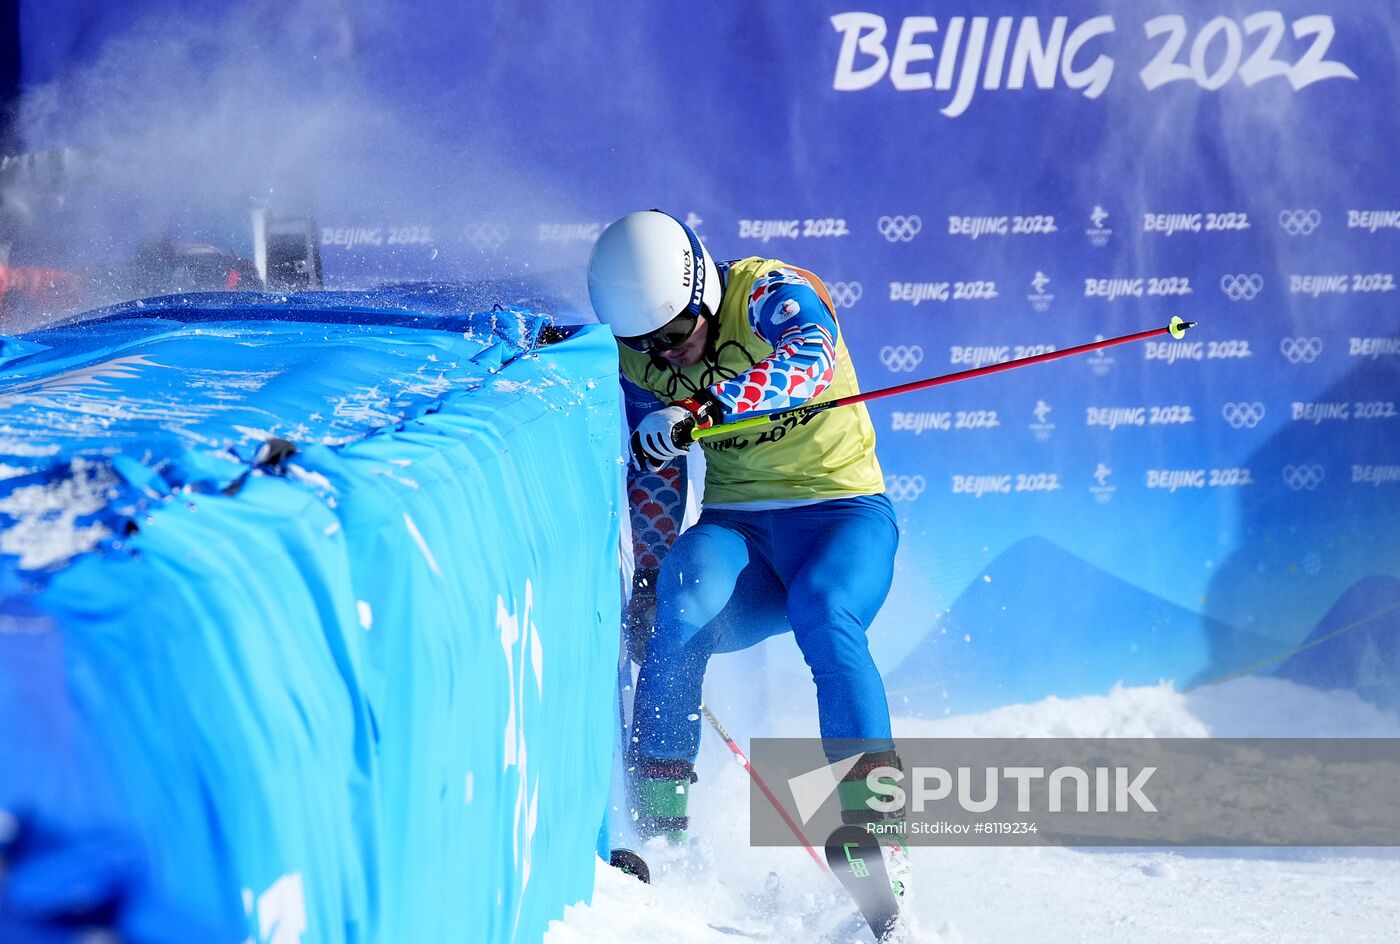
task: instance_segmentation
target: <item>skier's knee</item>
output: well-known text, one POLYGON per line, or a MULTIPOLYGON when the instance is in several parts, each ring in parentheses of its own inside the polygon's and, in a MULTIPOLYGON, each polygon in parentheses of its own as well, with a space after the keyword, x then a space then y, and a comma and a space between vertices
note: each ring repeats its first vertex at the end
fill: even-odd
POLYGON ((682 623, 692 626, 702 626, 710 621, 723 608, 724 600, 715 581, 708 579, 697 569, 678 569, 668 572, 663 568, 657 599, 658 617, 665 621, 682 623))

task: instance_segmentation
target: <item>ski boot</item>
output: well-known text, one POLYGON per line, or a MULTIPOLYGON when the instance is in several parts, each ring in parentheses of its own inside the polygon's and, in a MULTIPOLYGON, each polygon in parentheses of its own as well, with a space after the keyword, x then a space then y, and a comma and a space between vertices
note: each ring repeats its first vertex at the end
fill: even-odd
POLYGON ((689 791, 692 784, 698 780, 690 763, 685 761, 640 758, 633 761, 632 778, 632 800, 636 831, 643 841, 662 836, 675 845, 685 845, 687 840, 689 791))
POLYGON ((697 780, 692 765, 686 761, 651 759, 636 759, 630 764, 633 826, 642 843, 640 850, 655 875, 663 877, 678 874, 694 877, 708 873, 713 865, 713 853, 707 841, 688 836, 688 804, 691 787, 697 780))
MULTIPOLYGON (((902 922, 912 933, 911 886, 912 870, 907 839, 907 824, 904 809, 886 813, 873 809, 867 801, 873 799, 884 799, 888 794, 878 795, 871 790, 867 778, 870 773, 880 767, 890 767, 902 771, 902 762, 893 750, 865 754, 845 776, 838 785, 843 822, 866 830, 878 838, 887 877, 900 910, 902 922)), ((893 785, 893 778, 881 778, 879 782, 893 785)))

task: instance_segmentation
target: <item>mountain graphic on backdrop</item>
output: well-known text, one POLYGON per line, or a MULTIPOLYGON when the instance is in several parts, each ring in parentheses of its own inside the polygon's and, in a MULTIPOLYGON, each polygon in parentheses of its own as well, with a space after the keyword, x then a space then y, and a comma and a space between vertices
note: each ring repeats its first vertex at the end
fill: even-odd
POLYGON ((1145 686, 1169 678, 1181 686, 1218 675, 1265 655, 1265 642, 1196 613, 1111 574, 1042 537, 1032 535, 1009 546, 968 586, 919 643, 885 679, 893 712, 933 717, 1037 700, 1053 695, 1064 697, 1105 693, 1116 683, 1145 686))
POLYGON ((1372 576, 1359 581, 1342 594, 1300 646, 1275 672, 1276 676, 1321 689, 1354 691, 1362 698, 1383 709, 1400 710, 1400 578, 1372 576))

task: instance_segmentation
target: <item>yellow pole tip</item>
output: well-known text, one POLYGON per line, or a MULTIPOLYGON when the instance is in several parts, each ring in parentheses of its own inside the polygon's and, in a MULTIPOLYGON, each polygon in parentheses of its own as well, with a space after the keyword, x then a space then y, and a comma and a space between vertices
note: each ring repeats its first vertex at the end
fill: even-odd
POLYGON ((1178 316, 1173 316, 1169 324, 1169 331, 1173 338, 1180 339, 1184 336, 1187 330, 1196 326, 1196 322, 1192 322, 1186 321, 1178 316))

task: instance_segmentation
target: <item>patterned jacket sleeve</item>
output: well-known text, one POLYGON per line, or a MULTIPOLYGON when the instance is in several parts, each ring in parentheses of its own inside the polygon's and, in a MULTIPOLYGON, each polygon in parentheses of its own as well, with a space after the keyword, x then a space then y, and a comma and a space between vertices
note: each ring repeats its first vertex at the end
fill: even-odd
MULTIPOLYGON (((678 535, 685 511, 687 459, 683 456, 669 462, 658 471, 640 471, 628 464, 626 484, 628 492, 635 567, 637 579, 654 579, 654 573, 678 535)), ((629 431, 647 414, 664 406, 655 396, 622 377, 623 396, 629 431)))
POLYGON ((751 328, 775 348, 773 353, 742 374, 708 388, 722 405, 726 419, 792 408, 820 395, 833 381, 836 345, 839 329, 834 316, 807 278, 791 268, 780 267, 756 280, 750 291, 748 311, 751 328))

